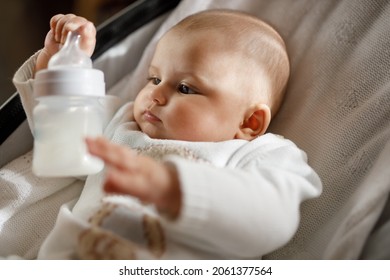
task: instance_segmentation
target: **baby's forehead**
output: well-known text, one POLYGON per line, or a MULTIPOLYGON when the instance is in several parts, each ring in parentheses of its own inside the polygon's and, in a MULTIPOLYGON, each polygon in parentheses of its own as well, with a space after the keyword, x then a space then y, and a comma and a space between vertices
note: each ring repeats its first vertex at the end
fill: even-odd
MULTIPOLYGON (((234 65, 245 69, 263 67, 262 59, 256 53, 259 48, 263 53, 267 51, 260 46, 253 46, 251 45, 262 44, 257 42, 253 38, 242 36, 235 36, 232 34, 228 34, 215 28, 208 29, 200 28, 189 31, 185 29, 177 29, 173 28, 165 34, 159 43, 160 47, 172 53, 173 52, 178 55, 184 53, 192 58, 195 56, 199 63, 203 63, 209 60, 211 65, 223 60, 229 63, 234 63, 234 65)), ((232 70, 235 69, 234 67, 230 67, 224 71, 232 70)), ((166 51, 159 54, 166 54, 166 51)))
POLYGON ((160 41, 164 44, 168 44, 177 45, 182 43, 188 48, 209 51, 214 51, 217 53, 240 52, 245 51, 245 46, 248 42, 244 36, 238 36, 239 32, 236 34, 232 32, 228 33, 224 32, 215 28, 208 29, 198 29, 189 31, 184 29, 173 29, 169 31, 162 37, 160 41))
MULTIPOLYGON (((249 56, 247 51, 242 47, 242 43, 238 40, 233 39, 232 36, 226 36, 215 30, 205 31, 201 30, 188 33, 183 35, 180 30, 179 32, 173 31, 167 34, 165 38, 163 38, 159 44, 159 48, 161 51, 157 52, 157 56, 164 55, 168 53, 174 53, 176 58, 182 60, 183 64, 189 58, 193 64, 206 64, 210 67, 225 65, 223 66, 234 66, 247 67, 258 62, 249 56)), ((224 71, 227 71, 235 69, 237 67, 230 67, 224 71)))

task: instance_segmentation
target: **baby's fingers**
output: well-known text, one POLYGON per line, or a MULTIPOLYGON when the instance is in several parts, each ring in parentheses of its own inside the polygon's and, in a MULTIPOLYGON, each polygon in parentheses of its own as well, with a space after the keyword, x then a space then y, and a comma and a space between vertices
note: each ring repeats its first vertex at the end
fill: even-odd
POLYGON ((87 21, 77 29, 77 32, 81 35, 81 39, 80 46, 82 50, 86 52, 89 56, 91 56, 94 50, 96 42, 96 29, 93 23, 89 21, 87 21))
POLYGON ((90 138, 86 139, 88 150, 91 154, 100 158, 108 165, 123 170, 128 170, 130 171, 135 168, 136 164, 132 164, 136 157, 136 153, 129 148, 112 143, 102 137, 99 137, 94 139, 90 138))
POLYGON ((69 27, 71 28, 73 26, 68 26, 70 25, 69 24, 73 18, 76 18, 76 16, 72 14, 69 14, 65 15, 61 14, 53 17, 52 18, 50 22, 50 26, 53 33, 53 37, 56 43, 63 44, 65 43, 66 37, 68 32, 70 31, 74 31, 74 27, 73 29, 69 29, 69 27), (67 28, 65 28, 65 25, 67 25, 67 28))
POLYGON ((113 168, 108 168, 106 174, 104 186, 104 190, 108 193, 124 194, 136 197, 145 202, 152 202, 151 199, 150 188, 148 178, 147 178, 141 174, 135 174, 131 172, 126 172, 126 170, 117 169, 113 168))
POLYGON ((50 27, 51 29, 55 29, 57 24, 58 20, 64 16, 64 14, 58 14, 54 16, 50 19, 50 27))
POLYGON ((96 29, 93 23, 82 17, 77 16, 73 14, 69 14, 65 15, 59 14, 52 17, 50 21, 50 26, 53 33, 53 37, 56 43, 64 44, 69 31, 77 31, 81 36, 81 47, 88 55, 92 54, 95 44, 96 40, 96 29))

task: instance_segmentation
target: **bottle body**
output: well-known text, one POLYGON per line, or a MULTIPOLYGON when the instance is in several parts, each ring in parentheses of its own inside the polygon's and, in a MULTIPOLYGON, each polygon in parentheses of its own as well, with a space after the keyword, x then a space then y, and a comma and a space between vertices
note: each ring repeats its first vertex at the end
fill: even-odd
POLYGON ((96 97, 74 96, 46 96, 39 99, 39 103, 34 109, 33 115, 34 121, 34 140, 33 171, 36 175, 45 177, 82 176, 96 173, 102 170, 104 165, 100 159, 92 156, 88 153, 85 141, 85 137, 94 137, 102 134, 103 127, 103 110, 96 97))

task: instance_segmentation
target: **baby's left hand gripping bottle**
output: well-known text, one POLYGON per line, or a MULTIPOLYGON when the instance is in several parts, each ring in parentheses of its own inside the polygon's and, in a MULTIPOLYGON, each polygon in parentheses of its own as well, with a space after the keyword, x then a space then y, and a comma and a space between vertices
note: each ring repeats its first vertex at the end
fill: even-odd
POLYGON ((104 163, 99 159, 89 154, 86 147, 85 138, 101 135, 103 128, 104 109, 100 102, 105 95, 104 75, 102 71, 92 68, 92 60, 79 48, 80 34, 69 32, 66 42, 59 52, 50 59, 48 69, 37 71, 34 83, 34 95, 38 102, 33 112, 34 132, 33 172, 38 176, 47 177, 82 176, 97 173, 103 169, 104 163))

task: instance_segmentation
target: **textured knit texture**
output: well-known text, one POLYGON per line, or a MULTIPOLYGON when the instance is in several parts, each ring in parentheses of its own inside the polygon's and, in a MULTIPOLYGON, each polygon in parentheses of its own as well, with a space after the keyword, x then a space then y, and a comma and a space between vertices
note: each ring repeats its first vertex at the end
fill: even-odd
POLYGON ((349 259, 358 257, 366 238, 379 215, 388 196, 390 187, 390 178, 383 165, 376 164, 378 155, 382 150, 389 156, 389 149, 383 150, 390 136, 390 51, 390 3, 386 1, 294 1, 294 5, 283 8, 285 1, 272 1, 273 5, 265 5, 259 15, 274 24, 286 40, 292 63, 292 74, 285 101, 285 105, 271 127, 272 131, 282 133, 293 140, 309 154, 310 163, 320 175, 324 184, 324 192, 319 200, 309 201, 303 205, 301 226, 295 238, 286 247, 268 256, 272 258, 302 258, 349 259), (378 173, 375 179, 370 173, 378 173), (284 9, 282 21, 280 16, 284 9))
POLYGON ((71 201, 79 196, 83 185, 83 181, 72 179, 45 179, 34 176, 31 171, 32 153, 30 152, 25 155, 15 160, 0 170, 0 241, 1 245, 0 250, 0 256, 17 255, 26 259, 35 258, 41 244, 54 225, 59 209, 63 203, 71 201))

